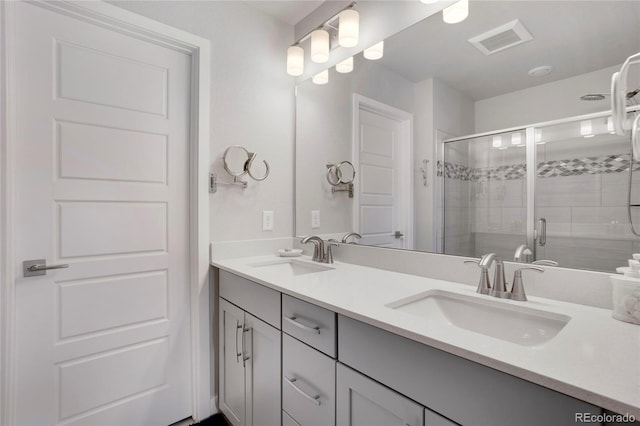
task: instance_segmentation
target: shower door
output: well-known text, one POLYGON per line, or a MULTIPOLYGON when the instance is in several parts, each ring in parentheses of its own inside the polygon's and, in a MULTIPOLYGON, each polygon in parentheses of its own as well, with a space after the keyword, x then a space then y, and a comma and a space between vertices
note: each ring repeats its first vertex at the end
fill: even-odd
POLYGON ((447 254, 476 257, 492 252, 508 260, 513 259, 516 247, 527 242, 527 202, 525 129, 521 129, 495 134, 474 136, 445 143, 442 166, 444 202, 444 231, 443 252, 447 254))
MULTIPOLYGON (((615 135, 609 118, 602 115, 585 117, 569 122, 530 129, 535 145, 536 162, 535 179, 535 256, 537 260, 553 260, 563 267, 608 271, 615 271, 616 267, 624 265, 631 254, 640 250, 639 239, 630 233, 627 206, 630 158, 630 144, 628 136, 623 137, 615 135)), ((635 223, 640 225, 640 208, 632 208, 635 223)), ((640 188, 640 172, 634 174, 633 188, 640 188)))

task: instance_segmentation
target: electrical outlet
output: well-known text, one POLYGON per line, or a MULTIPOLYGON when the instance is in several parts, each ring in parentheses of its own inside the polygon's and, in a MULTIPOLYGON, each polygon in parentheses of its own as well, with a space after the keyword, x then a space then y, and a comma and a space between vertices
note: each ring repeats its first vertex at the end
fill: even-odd
POLYGON ((271 231, 273 230, 274 222, 274 212, 272 211, 263 211, 262 218, 262 230, 265 231, 271 231))
POLYGON ((311 225, 312 229, 315 229, 320 228, 320 211, 318 210, 312 210, 311 215, 311 225))

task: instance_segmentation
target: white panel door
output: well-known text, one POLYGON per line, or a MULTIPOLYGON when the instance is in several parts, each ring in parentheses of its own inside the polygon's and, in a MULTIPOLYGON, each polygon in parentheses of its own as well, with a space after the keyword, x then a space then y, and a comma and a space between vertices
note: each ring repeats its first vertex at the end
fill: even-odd
MULTIPOLYGON (((401 162, 400 153, 401 133, 401 123, 394 119, 361 108, 359 112, 359 136, 358 145, 359 155, 358 169, 359 173, 358 196, 359 232, 363 238, 358 243, 370 245, 399 248, 404 248, 404 237, 395 235, 396 231, 404 235, 407 227, 403 220, 404 215, 400 184, 401 162)), ((404 191, 412 191, 409 187, 404 191)))
POLYGON ((92 425, 167 425, 191 415, 191 366, 190 355, 188 175, 190 56, 25 2, 15 3, 16 83, 16 219, 18 278, 16 284, 15 421, 17 425, 73 424, 92 425), (70 264, 68 269, 49 270, 44 276, 22 277, 22 260, 46 259, 47 264, 70 264))

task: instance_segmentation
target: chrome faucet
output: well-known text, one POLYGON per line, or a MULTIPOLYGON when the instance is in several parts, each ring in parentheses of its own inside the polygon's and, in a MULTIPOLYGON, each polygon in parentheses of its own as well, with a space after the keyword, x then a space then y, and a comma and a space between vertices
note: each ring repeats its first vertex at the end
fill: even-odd
POLYGON ((350 241, 347 240, 351 237, 353 237, 356 239, 361 239, 362 237, 361 235, 355 232, 349 232, 342 237, 342 243, 355 244, 356 244, 355 241, 348 242, 350 241))
POLYGON ((318 262, 324 263, 324 257, 325 259, 324 250, 324 241, 320 237, 316 236, 308 236, 303 238, 301 242, 302 244, 306 244, 310 242, 314 244, 314 251, 312 259, 313 261, 318 262))
POLYGON ((332 239, 326 242, 317 236, 308 236, 302 239, 301 243, 306 244, 310 242, 314 244, 314 253, 312 259, 313 261, 323 263, 333 263, 332 247, 338 246, 337 241, 332 239))
POLYGON ((515 252, 514 257, 514 261, 517 262, 527 263, 531 263, 531 262, 533 258, 533 254, 532 250, 528 247, 526 245, 522 244, 523 245, 518 246, 515 252))
POLYGON ((464 263, 473 263, 481 268, 481 274, 476 293, 485 294, 500 298, 505 298, 520 301, 525 301, 527 300, 523 285, 521 271, 524 270, 534 270, 537 272, 544 272, 543 268, 532 266, 522 268, 515 270, 513 284, 510 292, 508 291, 505 276, 503 260, 494 253, 490 253, 483 256, 479 261, 473 260, 468 260, 464 263), (489 279, 488 271, 492 263, 496 263, 494 278, 494 283, 492 288, 489 279))

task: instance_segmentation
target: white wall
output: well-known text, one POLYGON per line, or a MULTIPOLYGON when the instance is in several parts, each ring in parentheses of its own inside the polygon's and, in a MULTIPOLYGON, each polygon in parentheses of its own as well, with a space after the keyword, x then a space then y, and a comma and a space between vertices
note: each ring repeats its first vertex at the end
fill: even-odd
POLYGON ((353 201, 345 192, 331 193, 331 187, 326 180, 326 163, 352 160, 352 116, 353 94, 356 93, 408 112, 412 112, 414 107, 414 84, 376 62, 365 60, 359 54, 355 59, 354 72, 347 74, 339 74, 334 69, 330 70, 330 79, 327 85, 318 86, 308 80, 298 86, 296 129, 296 235, 301 236, 312 234, 317 235, 342 234, 353 231, 352 219, 353 201), (321 228, 311 229, 311 210, 320 210, 321 218, 321 228))
POLYGON ((111 1, 115 5, 211 40, 212 63, 211 71, 211 162, 220 179, 228 182, 233 179, 222 169, 221 156, 228 145, 242 145, 270 163, 271 174, 265 181, 256 182, 247 177, 249 184, 244 192, 240 187, 218 186, 218 193, 210 195, 211 222, 211 241, 226 241, 289 237, 293 226, 292 200, 293 196, 294 96, 294 79, 286 74, 286 49, 293 40, 293 27, 238 1, 195 2, 189 1, 111 1), (261 231, 262 210, 274 210, 274 231, 261 231))
POLYGON ((415 111, 414 148, 414 192, 416 232, 416 249, 423 251, 435 251, 434 242, 435 235, 434 224, 434 202, 436 183, 436 163, 438 159, 436 145, 437 131, 443 132, 451 136, 458 136, 473 133, 474 125, 474 103, 472 99, 447 85, 440 80, 431 78, 421 82, 415 85, 415 111), (428 175, 428 187, 423 186, 422 175, 419 169, 424 159, 430 160, 427 167, 428 175))
MULTIPOLYGON (((588 93, 610 93, 611 74, 619 70, 620 65, 611 67, 565 79, 483 100, 477 101, 475 107, 475 133, 501 129, 603 111, 611 109, 609 95, 602 101, 583 101, 579 98, 588 93)), ((629 89, 636 89, 631 84, 629 89)))

